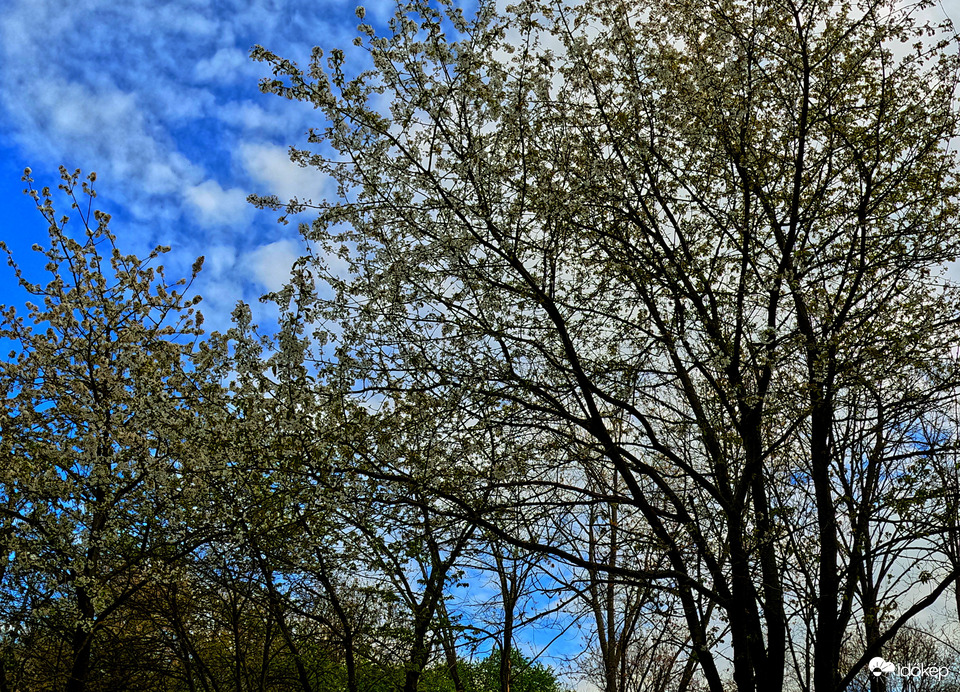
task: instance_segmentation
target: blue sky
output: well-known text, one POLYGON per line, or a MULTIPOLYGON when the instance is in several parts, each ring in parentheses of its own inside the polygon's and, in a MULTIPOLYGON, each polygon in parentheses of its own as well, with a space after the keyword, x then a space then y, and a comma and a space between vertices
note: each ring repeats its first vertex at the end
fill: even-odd
MULTIPOLYGON (((206 255, 206 265, 195 288, 205 298, 202 307, 211 328, 223 328, 238 298, 253 302, 265 291, 279 287, 301 247, 295 224, 277 225, 275 212, 259 212, 245 201, 250 192, 320 199, 324 193, 324 181, 318 173, 296 167, 288 161, 288 146, 304 144, 307 127, 320 124, 312 108, 258 92, 258 79, 270 74, 267 66, 249 60, 249 49, 258 43, 287 58, 305 63, 313 45, 350 50, 357 23, 354 2, 289 2, 271 0, 199 2, 188 0, 161 2, 97 0, 74 4, 51 0, 3 0, 0 16, 0 189, 3 229, 0 233, 25 267, 32 267, 30 245, 46 241, 46 225, 22 191, 21 172, 30 165, 38 187, 58 184, 58 165, 98 172, 98 206, 113 213, 112 227, 122 250, 143 254, 156 244, 172 245, 173 251, 166 259, 169 279, 186 275, 195 256, 206 255)), ((14 291, 12 271, 0 267, 0 303, 22 303, 23 296, 14 291)), ((390 7, 367 7, 376 22, 390 7)))

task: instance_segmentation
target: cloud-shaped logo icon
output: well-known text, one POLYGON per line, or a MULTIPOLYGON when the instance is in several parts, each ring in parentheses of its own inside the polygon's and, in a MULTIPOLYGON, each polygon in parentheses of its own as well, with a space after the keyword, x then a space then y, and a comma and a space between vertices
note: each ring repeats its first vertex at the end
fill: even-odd
POLYGON ((891 662, 886 661, 880 657, 876 657, 871 659, 868 665, 870 672, 875 676, 879 676, 885 673, 889 673, 895 671, 895 665, 891 662))

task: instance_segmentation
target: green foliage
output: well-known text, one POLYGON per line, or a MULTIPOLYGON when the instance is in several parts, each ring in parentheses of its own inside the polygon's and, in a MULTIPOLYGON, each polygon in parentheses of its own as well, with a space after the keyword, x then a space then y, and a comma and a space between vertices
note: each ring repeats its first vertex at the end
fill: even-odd
MULTIPOLYGON (((538 662, 532 662, 514 648, 511 652, 511 684, 510 688, 512 692, 566 692, 564 688, 550 667, 538 662)), ((468 692, 497 692, 501 689, 500 680, 500 670, 501 652, 495 649, 489 656, 478 661, 466 664, 461 668, 463 680, 468 692)))

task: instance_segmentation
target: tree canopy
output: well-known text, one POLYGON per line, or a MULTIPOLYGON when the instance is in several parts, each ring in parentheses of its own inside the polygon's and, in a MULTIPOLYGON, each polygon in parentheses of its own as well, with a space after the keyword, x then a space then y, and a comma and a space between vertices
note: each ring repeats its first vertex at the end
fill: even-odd
MULTIPOLYGON (((566 665, 611 692, 888 690, 899 681, 872 675, 867 662, 921 655, 948 672, 958 661, 921 620, 960 578, 960 469, 958 458, 960 290, 945 274, 960 248, 956 154, 958 47, 952 27, 926 22, 927 3, 747 0, 523 2, 500 11, 485 2, 471 16, 447 0, 401 2, 384 32, 361 19, 354 52, 315 49, 306 70, 260 46, 251 55, 274 69, 262 90, 314 105, 319 123, 292 158, 334 182, 331 200, 251 199, 290 216, 314 213, 299 229, 308 247, 284 289, 265 297, 280 306, 278 328, 265 336, 241 302, 226 333, 201 334, 194 299, 168 287, 160 271, 115 249, 107 218, 71 198, 86 227, 84 239, 69 239, 46 191, 32 194, 50 227, 50 284, 20 283, 45 303, 30 308, 34 329, 6 308, 0 335, 20 342, 0 371, 6 394, 2 429, 0 689, 348 690, 559 690, 538 641, 583 632, 566 665)), ((950 678, 925 681, 933 690, 957 689, 950 678)), ((64 192, 73 196, 79 174, 64 173, 64 192)))
POLYGON ((626 585, 647 585, 661 602, 649 623, 682 622, 681 657, 695 661, 694 677, 719 692, 729 671, 738 690, 842 690, 899 629, 956 581, 953 490, 926 482, 935 466, 955 472, 958 294, 942 273, 958 248, 956 133, 957 44, 949 24, 934 26, 922 20, 923 3, 735 0, 672 3, 595 0, 575 5, 524 1, 499 14, 488 4, 470 21, 451 2, 402 4, 384 36, 365 23, 358 27, 374 68, 357 74, 341 51, 315 51, 307 70, 257 47, 252 55, 275 68, 262 90, 314 104, 326 121, 292 157, 337 181, 339 198, 312 203, 291 199, 286 213, 317 208, 318 218, 300 229, 314 249, 285 298, 334 345, 316 356, 343 395, 380 402, 379 426, 413 420, 406 408, 426 409, 459 461, 423 471, 423 459, 375 447, 362 474, 408 484, 510 543, 626 585), (600 528, 591 513, 599 504, 619 508, 600 528), (323 257, 336 254, 348 261, 349 273, 330 271, 323 257), (611 536, 597 551, 599 530, 611 536))

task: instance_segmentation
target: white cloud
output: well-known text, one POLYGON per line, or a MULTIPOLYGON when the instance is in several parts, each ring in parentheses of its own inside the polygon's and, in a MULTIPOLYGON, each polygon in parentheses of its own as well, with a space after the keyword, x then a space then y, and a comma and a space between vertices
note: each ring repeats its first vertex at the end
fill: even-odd
POLYGON ((295 196, 302 201, 309 199, 318 204, 326 193, 326 180, 322 173, 313 168, 302 168, 290 161, 287 148, 265 144, 247 144, 240 145, 239 156, 241 164, 248 175, 255 181, 265 187, 257 191, 258 194, 276 194, 284 203, 295 196))
POLYGON ((243 262, 251 271, 254 279, 269 291, 278 291, 289 281, 291 267, 301 254, 299 246, 291 240, 281 240, 258 247, 245 256, 243 262))
POLYGON ((194 77, 201 82, 211 82, 219 84, 232 83, 249 79, 254 81, 257 75, 262 71, 248 56, 246 52, 234 47, 220 48, 212 57, 199 61, 194 68, 194 77))
POLYGON ((237 253, 236 248, 228 245, 215 245, 208 248, 205 253, 206 262, 205 265, 205 271, 209 271, 210 275, 215 278, 220 277, 232 270, 237 260, 237 253))
MULTIPOLYGON (((20 132, 15 135, 36 155, 71 167, 96 168, 108 185, 121 188, 132 201, 143 202, 146 197, 176 193, 201 177, 200 169, 172 147, 164 132, 152 124, 138 105, 135 96, 113 87, 100 87, 70 82, 58 77, 49 77, 26 85, 13 104, 19 116, 20 132)), ((130 205, 147 211, 141 204, 130 205)))
POLYGON ((241 224, 246 222, 251 214, 251 207, 246 201, 246 193, 239 188, 223 189, 216 180, 207 180, 199 184, 187 188, 184 193, 185 198, 202 224, 209 226, 241 224))
POLYGON ((159 28, 165 29, 171 33, 183 33, 195 38, 214 38, 221 29, 221 22, 190 6, 191 3, 171 2, 164 3, 131 3, 134 7, 132 14, 159 28))
MULTIPOLYGON (((218 105, 216 109, 216 117, 222 122, 228 125, 240 128, 245 131, 255 131, 261 136, 268 134, 289 138, 291 133, 295 133, 303 128, 302 116, 296 109, 288 108, 282 108, 272 111, 250 101, 237 101, 218 105)), ((293 105, 281 102, 280 106, 293 105)), ((263 103, 272 104, 268 99, 263 103)))

